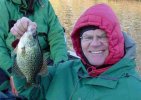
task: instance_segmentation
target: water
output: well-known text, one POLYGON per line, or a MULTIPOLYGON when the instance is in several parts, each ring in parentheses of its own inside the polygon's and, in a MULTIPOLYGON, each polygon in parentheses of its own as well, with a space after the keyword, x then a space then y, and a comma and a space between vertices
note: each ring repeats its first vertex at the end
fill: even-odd
POLYGON ((111 6, 117 15, 119 19, 121 24, 122 30, 129 33, 133 38, 136 41, 137 45, 137 65, 140 66, 140 67, 138 67, 141 71, 141 4, 141 0, 50 0, 54 8, 56 13, 58 16, 60 21, 64 27, 66 31, 66 33, 68 44, 68 49, 73 50, 70 38, 70 34, 72 29, 75 22, 82 13, 89 7, 95 4, 100 3, 106 3, 111 6))

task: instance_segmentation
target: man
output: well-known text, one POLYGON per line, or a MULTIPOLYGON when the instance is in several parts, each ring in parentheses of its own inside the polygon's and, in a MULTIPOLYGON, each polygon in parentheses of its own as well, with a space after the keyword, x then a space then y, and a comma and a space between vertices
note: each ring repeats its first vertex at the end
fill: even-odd
MULTIPOLYGON (((61 26, 57 17, 49 1, 47 0, 1 0, 0 3, 0 13, 1 11, 0 20, 1 20, 0 27, 0 57, 1 55, 0 63, 0 67, 10 78, 11 74, 11 67, 13 66, 13 62, 11 58, 11 54, 16 46, 21 36, 27 31, 27 27, 30 25, 32 25, 35 29, 37 26, 37 32, 40 45, 45 58, 49 60, 47 61, 50 62, 53 64, 58 64, 59 62, 63 62, 67 60, 68 59, 67 54, 66 41, 65 43, 63 27, 61 26)), ((8 83, 7 86, 1 87, 2 88, 6 91, 9 87, 8 83)), ((4 80, 3 84, 5 82, 4 80)))
POLYGON ((71 36, 74 49, 76 53, 81 59, 77 59, 58 64, 57 66, 52 67, 48 67, 48 74, 45 76, 41 76, 39 75, 37 79, 39 87, 33 85, 29 87, 25 88, 26 84, 26 79, 22 78, 17 75, 14 75, 15 84, 19 94, 26 97, 30 100, 38 99, 39 100, 59 100, 57 99, 66 100, 124 100, 141 100, 140 92, 141 88, 141 80, 138 74, 135 69, 136 65, 135 60, 135 42, 126 33, 122 33, 119 22, 115 14, 109 6, 105 4, 97 4, 87 9, 80 17, 77 21, 73 29, 71 36), (23 81, 22 84, 18 81, 23 81))

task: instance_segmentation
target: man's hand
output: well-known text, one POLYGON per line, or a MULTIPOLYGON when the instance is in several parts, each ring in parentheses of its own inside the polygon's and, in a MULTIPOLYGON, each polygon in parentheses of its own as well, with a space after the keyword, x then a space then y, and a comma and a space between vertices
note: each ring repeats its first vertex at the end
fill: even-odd
POLYGON ((17 21, 11 29, 12 30, 10 30, 13 35, 15 35, 19 40, 20 38, 27 30, 29 25, 32 26, 33 29, 36 29, 37 28, 37 24, 34 22, 33 22, 29 19, 25 17, 20 18, 22 19, 17 20, 17 21))

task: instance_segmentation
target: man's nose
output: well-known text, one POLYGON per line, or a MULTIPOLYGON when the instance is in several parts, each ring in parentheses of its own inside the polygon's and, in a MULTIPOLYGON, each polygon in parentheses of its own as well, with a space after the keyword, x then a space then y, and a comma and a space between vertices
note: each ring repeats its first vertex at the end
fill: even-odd
POLYGON ((90 43, 91 46, 99 46, 101 44, 99 40, 97 39, 99 38, 93 38, 91 42, 90 43))

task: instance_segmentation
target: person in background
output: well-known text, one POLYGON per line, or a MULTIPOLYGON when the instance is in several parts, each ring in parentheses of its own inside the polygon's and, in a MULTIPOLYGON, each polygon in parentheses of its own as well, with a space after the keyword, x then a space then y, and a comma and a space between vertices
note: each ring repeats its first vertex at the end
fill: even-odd
POLYGON ((74 49, 76 53, 81 59, 70 60, 52 67, 48 67, 48 74, 44 76, 38 75, 37 81, 39 82, 38 86, 33 85, 29 87, 25 87, 26 85, 26 80, 13 73, 15 86, 19 94, 25 97, 30 100, 36 100, 34 99, 43 100, 59 100, 57 99, 66 100, 141 100, 141 96, 139 91, 141 90, 141 79, 139 75, 136 71, 136 64, 135 60, 136 52, 136 46, 134 40, 127 34, 121 31, 119 20, 111 8, 107 4, 101 3, 103 4, 97 4, 87 9, 80 17, 77 21, 72 31, 71 37, 74 49))
MULTIPOLYGON (((0 3, 0 13, 1 11, 0 18, 1 21, 0 26, 0 58, 1 56, 0 63, 0 67, 5 73, 9 78, 11 75, 11 68, 13 64, 12 60, 11 59, 11 54, 18 43, 19 40, 22 35, 26 32, 29 25, 30 25, 34 28, 37 28, 37 32, 40 45, 46 59, 48 59, 49 64, 58 64, 59 62, 63 62, 67 60, 68 58, 67 53, 67 49, 65 40, 64 35, 64 30, 59 21, 49 1, 50 0, 1 0, 0 3)), ((6 90, 10 87, 9 83, 9 79, 6 80, 1 82, 3 83, 1 84, 5 84, 0 86, 1 91, 6 90)))

